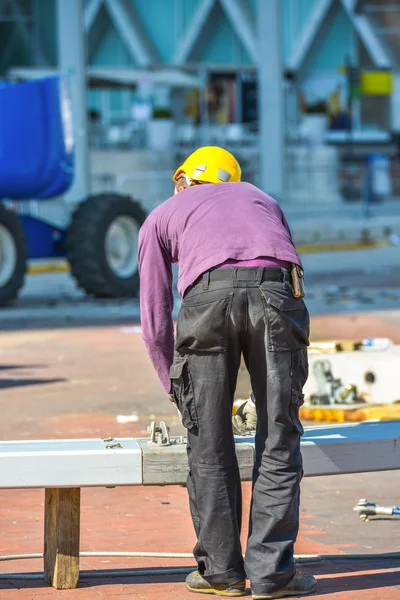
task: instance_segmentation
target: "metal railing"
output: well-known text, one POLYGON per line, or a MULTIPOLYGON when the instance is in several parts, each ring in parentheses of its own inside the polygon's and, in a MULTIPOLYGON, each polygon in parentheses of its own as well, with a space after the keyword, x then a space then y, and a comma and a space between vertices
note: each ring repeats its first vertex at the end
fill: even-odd
MULTIPOLYGON (((372 188, 370 171, 366 164, 360 161, 319 164, 315 166, 294 161, 286 160, 285 189, 282 197, 277 199, 284 210, 299 219, 345 216, 353 218, 372 218, 376 216, 400 215, 400 160, 393 160, 390 166, 390 193, 382 195, 375 194, 372 188)), ((173 193, 173 184, 171 180, 172 170, 155 171, 153 166, 153 170, 149 169, 126 173, 106 173, 94 175, 92 179, 92 190, 96 192, 112 190, 129 195, 141 202, 146 211, 151 211, 173 193)), ((257 151, 241 148, 236 154, 242 166, 243 180, 259 185, 259 159, 257 151)), ((188 152, 180 148, 175 153, 176 164, 180 164, 188 152)))

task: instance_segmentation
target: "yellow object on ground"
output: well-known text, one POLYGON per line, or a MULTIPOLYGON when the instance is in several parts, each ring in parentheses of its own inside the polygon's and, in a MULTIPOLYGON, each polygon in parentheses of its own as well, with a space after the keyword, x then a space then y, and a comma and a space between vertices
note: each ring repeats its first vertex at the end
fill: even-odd
POLYGON ((354 406, 317 406, 303 405, 300 409, 299 415, 301 419, 309 421, 324 422, 334 422, 338 423, 351 422, 358 422, 370 420, 386 421, 387 420, 400 420, 400 401, 398 402, 389 404, 369 404, 354 406))
POLYGON ((362 340, 355 340, 346 339, 342 340, 333 340, 325 341, 311 342, 308 351, 310 353, 330 353, 356 351, 360 349, 362 345, 362 340))

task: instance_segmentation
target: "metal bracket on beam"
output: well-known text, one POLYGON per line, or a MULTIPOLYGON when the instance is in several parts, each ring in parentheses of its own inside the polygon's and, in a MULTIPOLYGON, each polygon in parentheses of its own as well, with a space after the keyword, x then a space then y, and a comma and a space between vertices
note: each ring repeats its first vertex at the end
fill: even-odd
POLYGON ((154 421, 152 421, 148 429, 150 437, 151 444, 159 446, 170 446, 171 442, 169 433, 169 429, 165 422, 161 420, 159 424, 154 421))

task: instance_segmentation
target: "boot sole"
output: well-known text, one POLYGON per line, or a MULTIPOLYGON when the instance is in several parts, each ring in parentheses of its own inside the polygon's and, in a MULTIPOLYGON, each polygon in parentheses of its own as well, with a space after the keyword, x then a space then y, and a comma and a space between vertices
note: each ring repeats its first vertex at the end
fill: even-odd
POLYGON ((315 584, 312 589, 305 591, 286 591, 282 590, 271 594, 263 595, 252 595, 253 600, 270 600, 277 599, 285 597, 292 597, 303 596, 313 594, 316 590, 317 585, 315 584))
POLYGON ((191 587, 187 584, 186 583, 186 587, 190 592, 197 593, 201 593, 221 596, 230 597, 239 597, 247 595, 245 590, 241 591, 227 591, 212 589, 214 588, 208 589, 196 589, 191 587))

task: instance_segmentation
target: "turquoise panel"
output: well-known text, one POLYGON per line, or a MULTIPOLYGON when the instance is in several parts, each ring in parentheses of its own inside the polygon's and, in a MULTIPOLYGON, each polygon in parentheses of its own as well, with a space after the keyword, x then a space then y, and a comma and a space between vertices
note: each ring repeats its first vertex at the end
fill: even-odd
POLYGON ((104 36, 99 45, 99 47, 91 63, 96 66, 113 66, 118 67, 134 66, 134 62, 131 55, 115 29, 113 24, 110 19, 109 25, 104 36))
POLYGON ((256 6, 257 0, 247 0, 250 7, 253 13, 256 14, 256 6))
POLYGON ((281 0, 282 4, 282 27, 283 57, 285 62, 286 62, 292 50, 294 45, 298 39, 312 9, 314 4, 318 0, 281 0))
POLYGON ((179 23, 179 15, 181 15, 181 25, 184 32, 184 28, 187 27, 193 16, 198 5, 198 0, 176 0, 177 19, 177 23, 179 23))
POLYGON ((52 67, 57 65, 57 57, 58 53, 57 48, 57 34, 56 11, 56 5, 55 0, 40 0, 37 4, 39 38, 44 52, 52 67))
POLYGON ((311 74, 329 71, 336 71, 337 67, 344 64, 348 55, 353 63, 356 61, 356 41, 352 25, 349 19, 343 9, 340 6, 332 19, 328 24, 328 27, 323 38, 321 40, 316 51, 309 64, 308 71, 311 74))
POLYGON ((162 61, 167 62, 172 60, 175 44, 175 35, 177 27, 175 8, 177 4, 172 0, 130 0, 148 36, 159 54, 162 61))
POLYGON ((95 109, 100 110, 100 95, 99 90, 93 89, 88 89, 87 92, 87 104, 89 109, 95 109))
POLYGON ((212 11, 210 22, 204 30, 193 51, 189 61, 208 63, 227 64, 252 64, 245 50, 235 34, 220 5, 216 5, 212 11))

